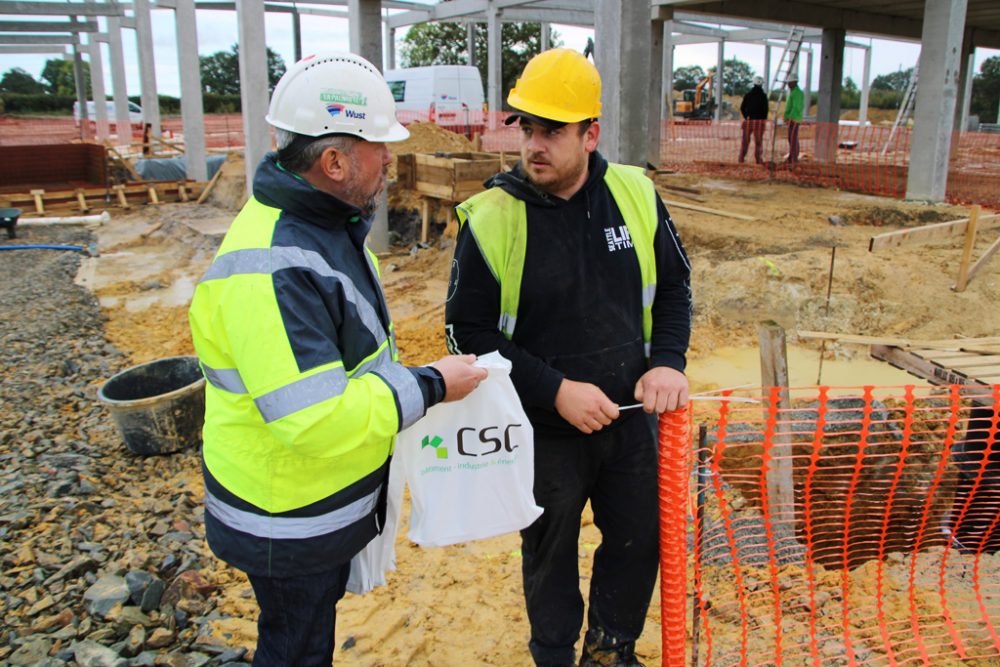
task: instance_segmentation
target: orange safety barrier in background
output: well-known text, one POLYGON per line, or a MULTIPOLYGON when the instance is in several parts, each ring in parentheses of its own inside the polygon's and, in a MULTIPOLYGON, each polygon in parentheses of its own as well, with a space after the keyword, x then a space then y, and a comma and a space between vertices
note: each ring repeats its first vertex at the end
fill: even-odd
MULTIPOLYGON (((793 168, 784 163, 789 151, 786 127, 767 122, 762 136, 764 165, 755 164, 752 141, 744 163, 739 162, 743 123, 736 121, 664 121, 661 137, 661 167, 684 173, 700 173, 746 180, 773 180, 824 185, 858 192, 900 198, 905 197, 912 130, 903 128, 894 131, 889 127, 804 123, 799 130, 800 162, 793 168)), ((953 134, 946 197, 952 203, 973 203, 1000 208, 1000 134, 957 132, 953 134)), ((432 122, 469 138, 480 135, 482 151, 517 152, 520 146, 518 125, 503 125, 510 112, 485 112, 474 108, 457 111, 437 111, 432 122)), ((72 118, 22 119, 0 116, 0 145, 22 144, 28 136, 33 143, 65 143, 80 140, 80 129, 72 118)), ((242 116, 238 114, 209 114, 204 117, 207 148, 230 149, 244 147, 242 116)), ((183 136, 183 124, 179 115, 162 118, 161 127, 167 139, 183 136)), ((397 116, 403 124, 430 121, 430 111, 398 111, 397 116)), ((133 126, 133 142, 141 141, 142 127, 133 126)))
POLYGON ((871 665, 1000 665, 1000 384, 985 390, 954 386, 772 389, 761 395, 725 393, 733 402, 698 402, 692 419, 705 427, 704 445, 693 447, 701 508, 691 512, 694 535, 689 552, 667 549, 678 539, 688 540, 686 517, 693 498, 666 492, 678 484, 676 442, 669 434, 684 431, 661 420, 661 442, 673 449, 661 454, 662 583, 664 596, 677 594, 676 572, 685 572, 694 595, 692 620, 675 601, 663 601, 664 665, 679 667, 687 662, 673 647, 690 630, 689 654, 698 667, 768 665, 784 666, 871 665), (788 489, 783 495, 778 474, 786 469, 788 489))

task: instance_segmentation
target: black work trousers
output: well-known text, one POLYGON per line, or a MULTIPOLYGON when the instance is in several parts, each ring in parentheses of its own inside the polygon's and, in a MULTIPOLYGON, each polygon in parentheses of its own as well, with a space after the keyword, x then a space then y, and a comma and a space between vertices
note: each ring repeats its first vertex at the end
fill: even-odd
POLYGON ((249 579, 254 591, 260 611, 258 622, 258 640, 253 661, 254 667, 329 667, 333 662, 337 602, 343 597, 350 572, 350 560, 330 571, 309 575, 283 578, 249 575, 249 579))
POLYGON ((534 494, 544 513, 522 533, 524 591, 531 630, 530 650, 537 666, 574 665, 574 648, 582 627, 584 604, 581 593, 578 567, 581 514, 589 498, 603 540, 595 552, 589 598, 588 623, 591 629, 601 629, 604 635, 621 645, 633 644, 641 633, 656 580, 658 561, 657 446, 655 417, 641 413, 628 415, 626 422, 611 430, 565 439, 536 438, 534 494))

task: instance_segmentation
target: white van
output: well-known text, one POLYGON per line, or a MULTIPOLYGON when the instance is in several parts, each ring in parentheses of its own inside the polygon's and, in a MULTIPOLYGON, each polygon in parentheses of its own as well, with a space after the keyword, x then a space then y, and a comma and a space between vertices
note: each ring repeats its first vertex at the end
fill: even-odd
MULTIPOLYGON (((126 104, 128 105, 129 119, 132 125, 141 127, 143 122, 142 110, 140 106, 130 101, 126 104)), ((115 126, 117 118, 116 119, 115 103, 112 101, 106 101, 107 116, 109 124, 115 126)), ((96 106, 94 101, 87 101, 87 109, 88 119, 92 124, 96 122, 96 106)), ((73 106, 73 113, 77 126, 81 119, 79 102, 75 102, 73 106)))
POLYGON ((429 120, 454 131, 468 135, 482 131, 484 124, 484 87, 477 67, 464 65, 436 65, 402 69, 386 70, 384 74, 395 100, 400 120, 404 123, 420 120, 429 120))

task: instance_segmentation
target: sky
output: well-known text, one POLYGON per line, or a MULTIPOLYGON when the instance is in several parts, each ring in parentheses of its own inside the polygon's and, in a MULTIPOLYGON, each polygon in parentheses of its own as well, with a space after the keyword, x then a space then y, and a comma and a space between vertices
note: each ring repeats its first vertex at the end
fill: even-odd
MULTIPOLYGON (((173 10, 155 9, 152 13, 157 86, 161 94, 177 96, 179 92, 179 76, 173 10)), ((919 54, 919 44, 849 35, 848 40, 872 45, 871 77, 913 67, 919 54)), ((236 12, 197 10, 199 53, 205 55, 228 49, 237 41, 236 12)), ((347 19, 303 15, 302 24, 303 53, 309 53, 311 49, 348 50, 347 19)), ((293 60, 292 15, 268 13, 266 17, 266 41, 289 65, 293 60)), ((717 45, 711 44, 677 46, 675 50, 674 67, 698 65, 705 69, 715 65, 717 57, 717 45)), ((134 31, 126 29, 123 33, 127 87, 130 95, 139 95, 139 74, 134 31)), ((58 56, 50 55, 20 55, 0 54, 0 73, 18 66, 38 78, 47 59, 58 56)), ((748 63, 758 74, 762 74, 764 63, 764 47, 759 45, 728 43, 726 47, 726 58, 736 57, 748 63)), ((553 25, 565 47, 582 51, 593 30, 570 26, 553 25)), ((844 76, 851 78, 860 85, 863 73, 864 52, 860 49, 846 48, 844 58, 844 76)), ((984 59, 1000 54, 1000 50, 977 49, 975 67, 977 73, 984 59)), ((110 70, 108 46, 103 44, 105 85, 110 93, 110 70)), ((817 85, 820 60, 819 46, 815 45, 813 72, 813 88, 817 85)), ((777 66, 781 53, 779 49, 772 49, 772 70, 777 66)), ((805 77, 805 57, 800 59, 800 79, 805 77)), ((398 45, 406 29, 396 31, 398 59, 398 45)))

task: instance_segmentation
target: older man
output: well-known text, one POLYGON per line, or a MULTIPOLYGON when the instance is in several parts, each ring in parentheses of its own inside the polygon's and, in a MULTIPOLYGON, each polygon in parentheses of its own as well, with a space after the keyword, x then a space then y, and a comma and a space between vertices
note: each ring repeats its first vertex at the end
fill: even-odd
POLYGON ((217 556, 247 573, 260 609, 255 665, 315 666, 332 664, 337 603, 344 593, 352 558, 379 532, 384 521, 388 466, 396 433, 421 417, 431 404, 465 397, 487 373, 471 365, 474 356, 444 358, 428 367, 411 368, 399 364, 390 316, 379 283, 375 256, 364 246, 376 200, 383 187, 390 156, 384 142, 404 140, 409 134, 396 120, 394 99, 380 73, 367 61, 350 53, 307 57, 288 70, 275 89, 267 119, 276 129, 278 152, 263 159, 255 174, 252 195, 232 224, 212 265, 197 287, 189 314, 193 341, 207 380, 203 459, 207 540, 217 556))

